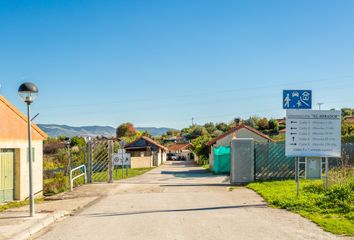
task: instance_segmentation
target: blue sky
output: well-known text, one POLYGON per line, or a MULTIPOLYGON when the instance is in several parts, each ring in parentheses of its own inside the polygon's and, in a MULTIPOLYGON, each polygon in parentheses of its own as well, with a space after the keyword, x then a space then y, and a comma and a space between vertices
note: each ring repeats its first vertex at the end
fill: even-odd
POLYGON ((34 113, 41 113, 35 122, 64 124, 77 126, 86 125, 107 125, 116 126, 125 121, 133 122, 137 126, 163 126, 181 128, 188 126, 193 116, 197 123, 229 121, 236 117, 246 118, 253 115, 279 118, 284 116, 281 97, 283 89, 313 89, 313 103, 324 102, 323 109, 347 107, 354 107, 354 1, 299 0, 289 1, 240 0, 224 1, 206 0, 130 1, 30 1, 0 1, 0 72, 1 94, 23 110, 23 105, 17 95, 17 88, 24 81, 32 81, 40 87, 40 95, 33 106, 34 113))

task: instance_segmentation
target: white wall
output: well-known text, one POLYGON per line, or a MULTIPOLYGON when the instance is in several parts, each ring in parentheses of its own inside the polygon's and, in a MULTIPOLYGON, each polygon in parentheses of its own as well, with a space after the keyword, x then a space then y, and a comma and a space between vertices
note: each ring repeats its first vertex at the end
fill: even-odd
MULTIPOLYGON (((16 173, 14 181, 15 183, 15 196, 16 200, 22 200, 26 199, 29 195, 29 175, 28 148, 28 142, 25 140, 0 140, 0 148, 15 149, 15 165, 14 169, 16 173)), ((34 193, 39 193, 39 195, 42 195, 43 187, 43 145, 42 141, 32 141, 32 146, 35 150, 35 155, 32 167, 33 175, 33 185, 34 193)))

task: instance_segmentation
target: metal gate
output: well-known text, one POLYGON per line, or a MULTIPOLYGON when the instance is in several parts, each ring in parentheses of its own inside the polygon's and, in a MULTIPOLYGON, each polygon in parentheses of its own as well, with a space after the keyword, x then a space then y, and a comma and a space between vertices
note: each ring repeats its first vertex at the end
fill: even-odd
POLYGON ((9 201, 15 200, 14 199, 14 150, 6 149, 0 149, 0 202, 9 201))
POLYGON ((113 144, 113 140, 93 140, 88 143, 88 162, 87 166, 88 170, 88 182, 92 183, 97 182, 113 182, 113 166, 112 162, 113 144))

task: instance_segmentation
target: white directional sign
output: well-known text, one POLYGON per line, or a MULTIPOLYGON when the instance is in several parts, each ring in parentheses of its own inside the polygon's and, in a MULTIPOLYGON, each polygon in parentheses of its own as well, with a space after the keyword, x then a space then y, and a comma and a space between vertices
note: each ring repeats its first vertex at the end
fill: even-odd
POLYGON ((125 152, 125 150, 124 149, 122 153, 122 150, 120 149, 119 148, 118 153, 113 154, 112 159, 113 157, 113 165, 116 166, 122 166, 122 163, 124 166, 128 166, 131 165, 131 156, 130 154, 125 152))
POLYGON ((341 157, 341 111, 307 110, 287 110, 286 117, 286 156, 298 156, 309 157, 313 156, 322 157, 341 157))

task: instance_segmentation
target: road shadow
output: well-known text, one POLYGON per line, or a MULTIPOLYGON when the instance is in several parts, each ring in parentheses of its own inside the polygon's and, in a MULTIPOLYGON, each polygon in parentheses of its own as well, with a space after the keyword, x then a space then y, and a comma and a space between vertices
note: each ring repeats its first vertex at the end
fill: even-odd
POLYGON ((208 170, 202 169, 195 169, 197 170, 173 171, 166 171, 162 170, 161 173, 161 174, 166 175, 173 175, 174 177, 181 178, 201 178, 212 177, 216 175, 210 173, 208 170))
POLYGON ((207 184, 209 183, 201 184, 186 184, 182 183, 184 184, 164 184, 159 186, 162 187, 225 187, 232 186, 228 183, 215 183, 207 184))
POLYGON ((130 212, 112 213, 100 213, 84 214, 80 216, 101 217, 109 217, 122 216, 139 215, 143 214, 164 213, 185 212, 207 211, 211 211, 227 209, 251 208, 265 208, 269 206, 266 204, 250 204, 248 205, 244 205, 224 206, 215 207, 197 208, 179 209, 161 210, 141 211, 130 212))

